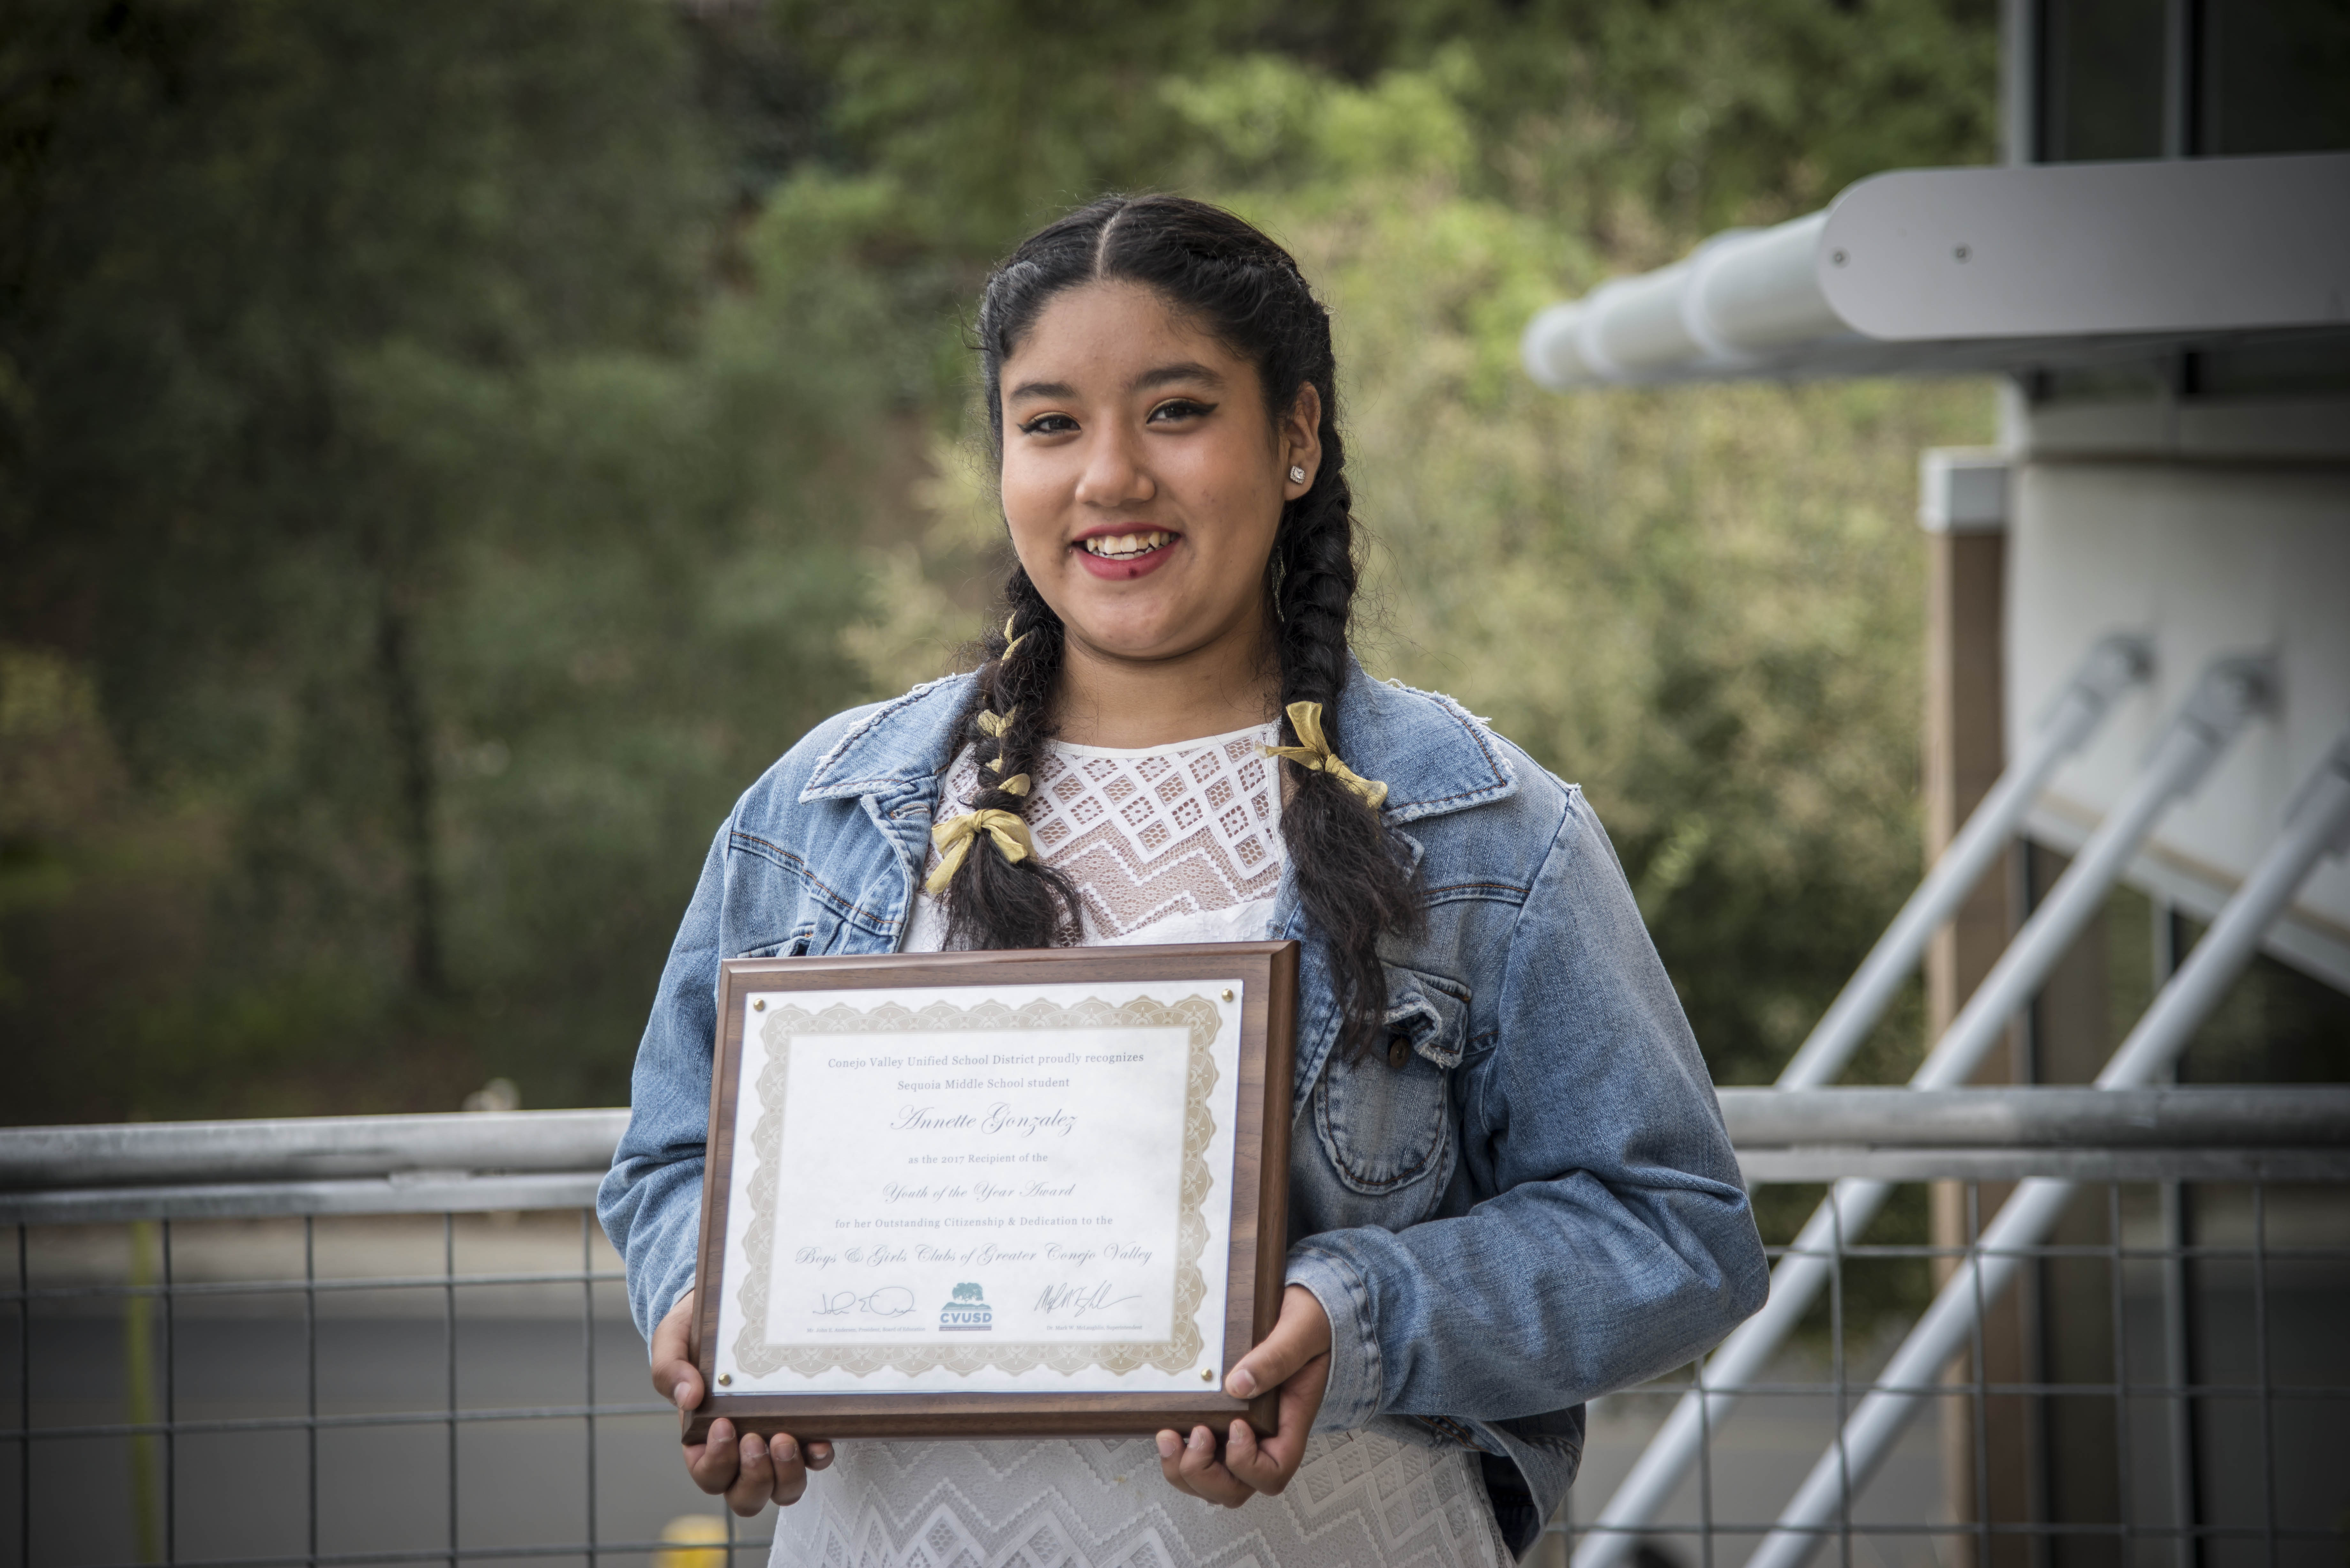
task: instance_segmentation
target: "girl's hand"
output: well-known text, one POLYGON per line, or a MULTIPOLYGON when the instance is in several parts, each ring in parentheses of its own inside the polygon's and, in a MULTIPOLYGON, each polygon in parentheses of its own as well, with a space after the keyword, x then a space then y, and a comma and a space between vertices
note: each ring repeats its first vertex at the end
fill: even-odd
POLYGON ((1225 1380, 1225 1391, 1237 1397, 1253 1397, 1265 1388, 1278 1386, 1275 1434, 1260 1440, 1245 1419, 1233 1419, 1220 1459, 1213 1433, 1204 1424, 1194 1428, 1188 1442, 1174 1430, 1162 1430, 1156 1438, 1164 1476, 1178 1490, 1235 1509, 1258 1494, 1277 1495, 1286 1487, 1303 1460, 1305 1439, 1321 1404, 1329 1371, 1330 1324, 1317 1299, 1303 1286, 1290 1284, 1285 1291, 1278 1321, 1268 1337, 1240 1362, 1225 1380))
MULTIPOLYGON (((731 1422, 721 1417, 711 1425, 705 1443, 682 1445, 686 1467, 695 1484, 707 1494, 723 1494, 729 1508, 740 1517, 755 1516, 770 1500, 781 1507, 797 1502, 806 1490, 807 1472, 826 1469, 833 1459, 833 1445, 817 1439, 802 1446, 788 1434, 777 1434, 771 1441, 754 1434, 737 1435, 731 1422)), ((650 1378, 656 1390, 685 1412, 697 1407, 702 1400, 704 1384, 687 1350, 694 1293, 689 1289, 658 1324, 651 1342, 650 1378)))

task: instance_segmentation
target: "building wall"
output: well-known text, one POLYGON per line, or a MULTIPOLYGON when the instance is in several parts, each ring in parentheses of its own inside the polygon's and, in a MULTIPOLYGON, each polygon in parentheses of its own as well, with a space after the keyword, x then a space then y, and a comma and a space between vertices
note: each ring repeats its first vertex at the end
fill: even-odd
MULTIPOLYGON (((2157 664, 2152 682, 2126 699, 2090 746, 2055 775, 2033 820, 2034 836, 2070 849, 2116 800, 2209 659, 2227 652, 2271 652, 2282 671, 2277 711, 2251 725, 2192 798, 2173 809, 2156 829, 2142 872, 2171 871, 2224 898, 2276 833, 2293 794, 2350 725, 2350 462, 2290 458, 2193 459, 2155 452, 2049 455, 2043 446, 2018 463, 2012 482, 2006 614, 2007 743, 2011 754, 2093 641, 2111 631, 2138 630, 2152 639, 2157 664)), ((2350 863, 2324 864, 2303 888, 2291 918, 2305 959, 2321 967, 2330 947, 2338 985, 2350 974, 2350 863)))

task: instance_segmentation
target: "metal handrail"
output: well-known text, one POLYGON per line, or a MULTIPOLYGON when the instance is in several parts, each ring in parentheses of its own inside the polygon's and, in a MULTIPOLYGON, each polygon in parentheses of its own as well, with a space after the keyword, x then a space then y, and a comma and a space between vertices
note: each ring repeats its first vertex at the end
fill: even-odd
MULTIPOLYGON (((0 1223, 105 1222, 127 1219, 546 1209, 589 1206, 628 1119, 626 1109, 603 1109, 0 1128, 0 1223)), ((2022 1086, 1933 1090, 1864 1087, 1815 1089, 1724 1088, 1718 1093, 1726 1125, 1749 1181, 1814 1181, 1863 1171, 1880 1180, 2043 1176, 2120 1179, 2326 1179, 2350 1165, 2350 1087, 2214 1085, 2116 1090, 2022 1086)))
MULTIPOLYGON (((608 1166, 629 1112, 619 1108, 0 1128, 0 1192, 177 1184, 209 1179, 246 1182, 527 1171, 599 1172, 608 1166)), ((2183 1147, 2350 1144, 2350 1087, 2210 1085, 2109 1090, 2050 1086, 1994 1086, 1937 1090, 1869 1086, 1804 1089, 1726 1087, 1716 1091, 1731 1141, 1740 1148, 1789 1146, 2183 1147)))
POLYGON ((1734 1088, 1718 1092, 1731 1139, 1741 1151, 1783 1146, 2169 1148, 2319 1147, 2350 1145, 2350 1087, 2210 1085, 2104 1090, 2089 1087, 2012 1086, 1926 1090, 1894 1087, 1850 1087, 1803 1090, 1734 1088))
POLYGON ((311 1181, 433 1172, 523 1172, 600 1170, 608 1166, 630 1114, 625 1108, 46 1127, 0 1129, 0 1191, 212 1182, 311 1181))

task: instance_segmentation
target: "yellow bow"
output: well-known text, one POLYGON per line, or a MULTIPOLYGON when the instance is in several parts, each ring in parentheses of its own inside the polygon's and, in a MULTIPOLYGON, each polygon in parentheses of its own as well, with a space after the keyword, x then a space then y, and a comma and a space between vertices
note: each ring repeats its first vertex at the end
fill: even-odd
POLYGON ((1386 783, 1361 778, 1330 751, 1322 728, 1322 703, 1303 701, 1287 705, 1286 712, 1303 745, 1262 748, 1266 756, 1288 759, 1307 769, 1326 772, 1357 795, 1374 811, 1381 806, 1389 792, 1386 783))
POLYGON ((1006 639, 1006 645, 1000 658, 1008 659, 1014 652, 1021 641, 1024 640, 1025 632, 1017 637, 1013 635, 1013 629, 1016 618, 1016 614, 1008 617, 1003 634, 1006 639))
POLYGON ((1007 861, 1015 865, 1034 854, 1033 841, 1025 820, 1010 811, 985 808, 933 826, 932 836, 942 856, 939 866, 925 881, 925 890, 934 896, 943 893, 962 864, 977 836, 984 831, 1007 861))
POLYGON ((983 733, 993 737, 1002 737, 1017 716, 1018 708, 1014 707, 1009 714, 1000 716, 990 711, 983 711, 976 715, 976 724, 983 733))

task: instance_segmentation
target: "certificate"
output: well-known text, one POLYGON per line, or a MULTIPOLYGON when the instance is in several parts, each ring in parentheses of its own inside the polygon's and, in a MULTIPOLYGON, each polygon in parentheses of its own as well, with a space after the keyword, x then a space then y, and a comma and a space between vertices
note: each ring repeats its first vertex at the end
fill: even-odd
POLYGON ((1243 1402, 1222 1392, 1222 1376, 1273 1325, 1282 1289, 1297 945, 1264 943, 732 961, 723 964, 693 1334, 709 1397, 686 1417, 689 1441, 722 1415, 744 1429, 803 1437, 1136 1433, 1245 1416, 1270 1431, 1271 1396, 1243 1402))

